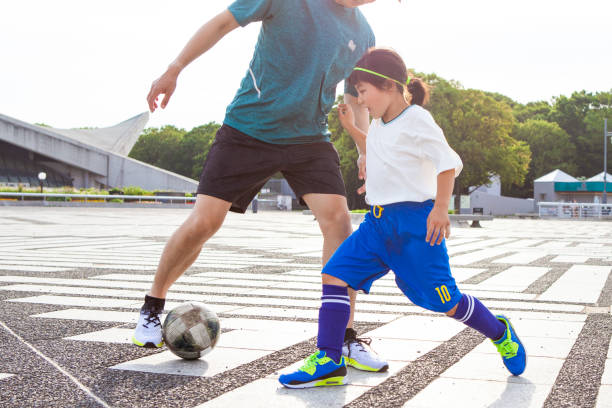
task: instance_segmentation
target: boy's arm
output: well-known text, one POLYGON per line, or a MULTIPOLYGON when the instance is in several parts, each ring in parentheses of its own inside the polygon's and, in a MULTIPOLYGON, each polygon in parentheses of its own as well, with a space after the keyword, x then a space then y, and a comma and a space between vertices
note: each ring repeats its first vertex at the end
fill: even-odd
POLYGON ((427 231, 426 240, 431 246, 440 244, 444 238, 450 237, 450 220, 448 214, 448 208, 454 187, 455 173, 455 169, 451 169, 439 173, 437 177, 437 192, 434 206, 427 219, 427 231))
POLYGON ((345 93, 344 98, 345 104, 349 106, 353 112, 354 118, 353 123, 344 123, 340 121, 356 144, 358 152, 360 156, 366 154, 366 143, 365 143, 367 132, 369 125, 369 114, 366 108, 358 104, 356 97, 348 93, 345 93))
POLYGON ((151 89, 147 97, 147 100, 151 113, 157 108, 157 99, 160 94, 165 94, 161 103, 161 107, 165 108, 176 87, 176 83, 178 76, 183 69, 190 63, 211 48, 222 38, 227 34, 239 26, 234 16, 229 10, 225 10, 204 24, 193 36, 188 42, 178 56, 170 65, 165 73, 152 84, 151 89))
MULTIPOLYGON (((358 168, 358 178, 365 181, 366 175, 366 138, 369 125, 369 113, 366 108, 358 104, 357 97, 345 92, 344 98, 345 104, 338 105, 338 112, 340 121, 342 125, 347 131, 355 143, 359 154, 357 162, 358 168)), ((357 191, 358 194, 363 194, 365 191, 365 182, 357 191)))

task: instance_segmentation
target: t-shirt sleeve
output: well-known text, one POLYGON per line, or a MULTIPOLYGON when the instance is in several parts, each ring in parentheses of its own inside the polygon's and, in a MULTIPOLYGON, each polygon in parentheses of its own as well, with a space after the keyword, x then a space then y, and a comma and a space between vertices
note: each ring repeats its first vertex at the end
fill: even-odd
POLYGON ((279 2, 284 0, 235 0, 228 8, 240 26, 245 26, 252 22, 262 21, 272 16, 275 8, 279 2))
POLYGON ((441 129, 428 111, 423 110, 414 129, 422 155, 432 161, 436 168, 437 174, 453 169, 455 170, 455 178, 459 175, 463 167, 462 161, 458 154, 450 147, 441 129))

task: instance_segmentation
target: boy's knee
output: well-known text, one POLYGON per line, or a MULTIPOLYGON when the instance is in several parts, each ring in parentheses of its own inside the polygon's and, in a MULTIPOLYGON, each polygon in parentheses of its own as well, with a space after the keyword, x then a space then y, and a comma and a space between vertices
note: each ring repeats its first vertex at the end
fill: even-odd
POLYGON ((452 317, 454 316, 458 307, 458 302, 452 309, 445 313, 447 316, 452 317))
POLYGON ((337 286, 348 287, 348 284, 340 279, 336 277, 323 273, 322 276, 322 283, 325 285, 332 285, 337 286))

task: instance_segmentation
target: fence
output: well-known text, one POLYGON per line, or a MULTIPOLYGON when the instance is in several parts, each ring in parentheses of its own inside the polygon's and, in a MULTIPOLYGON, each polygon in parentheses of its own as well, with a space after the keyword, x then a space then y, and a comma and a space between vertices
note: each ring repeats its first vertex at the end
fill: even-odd
POLYGON ((49 198, 56 199, 53 201, 58 201, 57 199, 63 198, 66 201, 78 200, 86 202, 90 201, 104 201, 116 199, 124 201, 138 202, 140 203, 144 201, 158 203, 156 202, 167 203, 181 202, 185 204, 195 202, 196 197, 166 196, 123 195, 109 195, 81 194, 40 193, 3 192, 0 192, 0 199, 1 197, 20 199, 22 202, 25 198, 38 199, 45 201, 49 198))
POLYGON ((612 219, 612 204, 584 203, 547 202, 539 202, 538 204, 540 217, 574 218, 587 218, 612 219))

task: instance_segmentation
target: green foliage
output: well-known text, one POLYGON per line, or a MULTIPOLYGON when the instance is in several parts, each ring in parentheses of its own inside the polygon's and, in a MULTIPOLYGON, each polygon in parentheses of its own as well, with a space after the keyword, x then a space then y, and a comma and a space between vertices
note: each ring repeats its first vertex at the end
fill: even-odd
POLYGON ((433 89, 430 103, 428 108, 444 132, 449 144, 462 158, 465 167, 455 183, 455 194, 468 194, 470 186, 479 186, 487 184, 493 175, 499 175, 503 184, 518 185, 523 183, 527 172, 531 153, 527 144, 513 138, 511 134, 515 121, 511 108, 506 102, 506 98, 496 94, 487 94, 481 91, 462 89, 456 84, 431 75, 425 77, 428 81, 433 80, 433 89))
POLYGON ((173 172, 195 179, 199 179, 204 161, 213 142, 216 132, 221 125, 211 122, 205 125, 194 128, 188 132, 183 129, 179 129, 173 126, 165 126, 161 128, 149 128, 145 130, 130 152, 129 157, 136 159, 173 172))
POLYGON ((516 119, 521 123, 531 119, 538 120, 543 120, 548 121, 550 118, 552 110, 552 106, 547 102, 543 101, 537 102, 531 102, 525 105, 515 104, 513 108, 513 112, 516 119))
POLYGON ((122 189, 122 190, 125 195, 144 196, 148 196, 153 195, 153 191, 144 190, 143 188, 136 186, 127 186, 122 189))
POLYGON ((574 162, 576 151, 575 146, 571 143, 569 135, 556 123, 538 119, 530 119, 523 123, 519 123, 514 127, 513 135, 516 139, 524 142, 529 145, 532 154, 532 158, 527 175, 525 184, 522 186, 503 186, 504 194, 516 196, 533 197, 533 180, 556 169, 560 169, 570 174, 575 174, 577 168, 574 162))

